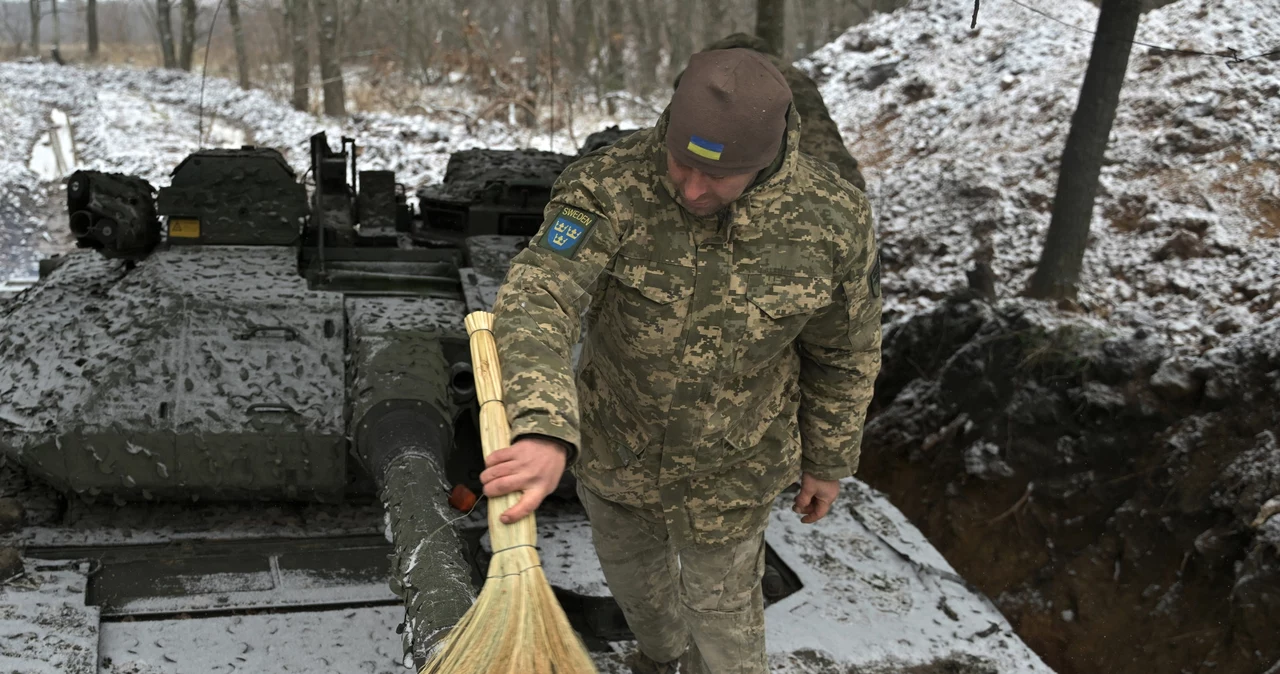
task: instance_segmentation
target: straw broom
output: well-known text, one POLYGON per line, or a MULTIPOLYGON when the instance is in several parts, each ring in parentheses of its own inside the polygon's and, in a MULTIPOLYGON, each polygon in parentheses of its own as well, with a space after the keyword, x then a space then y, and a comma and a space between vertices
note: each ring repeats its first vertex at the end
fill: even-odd
MULTIPOLYGON (((596 670, 581 640, 569 623, 544 574, 536 547, 537 537, 535 518, 532 514, 511 525, 500 522, 500 515, 519 501, 522 491, 491 499, 487 513, 493 554, 486 581, 478 598, 419 674, 596 674, 596 670)), ((509 445, 510 429, 502 403, 501 371, 492 331, 493 315, 487 312, 472 312, 466 319, 478 398, 481 402, 480 423, 484 457, 509 445)))

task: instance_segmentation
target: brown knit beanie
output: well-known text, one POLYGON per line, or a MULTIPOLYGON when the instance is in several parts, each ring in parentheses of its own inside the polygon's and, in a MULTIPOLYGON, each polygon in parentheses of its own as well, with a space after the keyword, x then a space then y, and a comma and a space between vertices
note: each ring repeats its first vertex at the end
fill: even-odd
POLYGON ((738 48, 697 53, 692 56, 672 98, 665 140, 668 150, 678 162, 716 176, 751 173, 767 167, 775 158, 783 140, 791 92, 783 76, 766 57, 752 50, 738 48))

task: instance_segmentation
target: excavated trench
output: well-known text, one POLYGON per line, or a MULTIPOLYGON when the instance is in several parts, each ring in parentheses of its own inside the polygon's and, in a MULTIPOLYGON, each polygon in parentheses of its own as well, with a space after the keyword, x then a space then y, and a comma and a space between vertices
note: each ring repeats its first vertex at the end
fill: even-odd
POLYGON ((1160 337, 1142 329, 1105 331, 1055 319, 1030 304, 955 298, 886 331, 883 368, 865 435, 861 477, 890 496, 967 580, 991 597, 1027 643, 1061 674, 1244 673, 1280 673, 1280 516, 1280 452, 1280 320, 1262 325, 1198 357, 1175 357, 1160 337))

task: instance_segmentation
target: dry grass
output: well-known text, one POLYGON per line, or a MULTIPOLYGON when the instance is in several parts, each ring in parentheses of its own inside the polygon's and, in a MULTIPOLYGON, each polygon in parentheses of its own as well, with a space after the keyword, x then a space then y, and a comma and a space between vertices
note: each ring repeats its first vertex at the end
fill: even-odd
POLYGON ((858 158, 859 165, 863 171, 879 169, 883 164, 894 155, 894 136, 888 129, 891 123, 900 117, 900 113, 892 112, 880 116, 872 124, 855 134, 842 129, 842 135, 853 156, 858 158))
POLYGON ((1213 183, 1209 188, 1212 193, 1230 197, 1238 201, 1242 209, 1255 224, 1250 233, 1257 238, 1280 238, 1280 195, 1268 192, 1267 185, 1280 183, 1280 172, 1274 162, 1259 160, 1245 161, 1238 151, 1227 151, 1219 165, 1235 165, 1236 169, 1213 183))
MULTIPOLYGON (((1280 194, 1269 192, 1267 185, 1280 183, 1280 172, 1274 163, 1262 160, 1245 160, 1238 151, 1230 150, 1213 162, 1219 166, 1236 166, 1228 173, 1222 173, 1205 190, 1216 198, 1225 198, 1238 206, 1243 214, 1253 225, 1250 232, 1256 238, 1280 238, 1280 194)), ((1167 198, 1171 195, 1188 192, 1188 186, 1201 185, 1203 180, 1194 169, 1149 167, 1130 172, 1125 178, 1131 181, 1146 181, 1153 196, 1167 198)), ((1112 226, 1127 231, 1136 231, 1143 213, 1129 210, 1122 205, 1108 214, 1112 226)))

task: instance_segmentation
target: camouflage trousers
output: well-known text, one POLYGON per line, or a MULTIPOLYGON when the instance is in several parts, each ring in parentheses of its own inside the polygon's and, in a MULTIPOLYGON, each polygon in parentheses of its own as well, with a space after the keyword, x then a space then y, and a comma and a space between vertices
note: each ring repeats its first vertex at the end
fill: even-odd
POLYGON ((764 608, 761 582, 764 570, 764 530, 742 542, 719 545, 693 545, 677 550, 670 543, 660 511, 625 506, 602 498, 579 483, 577 491, 590 519, 594 543, 609 589, 620 605, 643 653, 657 662, 681 661, 680 674, 767 674, 764 632, 764 608))

